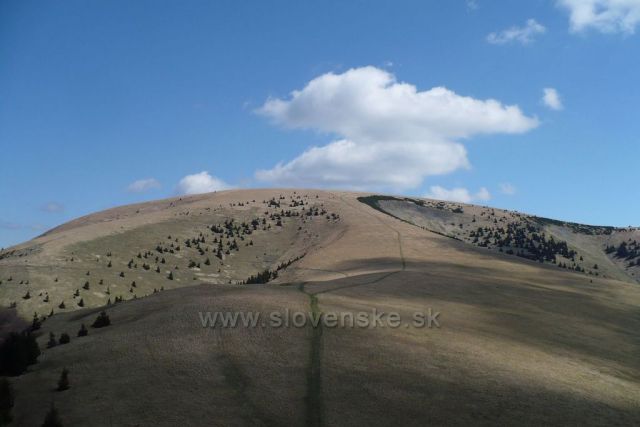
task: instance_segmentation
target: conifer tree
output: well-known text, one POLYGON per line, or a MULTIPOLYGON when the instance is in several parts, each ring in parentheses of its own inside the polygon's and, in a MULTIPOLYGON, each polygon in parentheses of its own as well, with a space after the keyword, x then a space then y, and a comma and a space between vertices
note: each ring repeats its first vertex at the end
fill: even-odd
POLYGON ((40 329, 42 323, 37 314, 38 313, 34 313, 34 317, 33 318, 31 327, 31 331, 35 331, 40 329))
POLYGON ((53 403, 43 422, 42 427, 63 427, 63 425, 60 420, 59 417, 58 413, 53 403))
POLYGON ((111 324, 110 319, 106 312, 102 311, 96 319, 92 325, 92 327, 97 328, 105 327, 110 325, 111 324))
POLYGON ((83 337, 88 335, 88 331, 84 323, 82 323, 80 329, 77 334, 78 337, 83 337))
POLYGON ((57 344, 57 342, 55 336, 53 332, 50 332, 49 336, 49 340, 47 343, 47 348, 51 348, 56 346, 57 344))
POLYGON ((20 375, 26 370, 28 366, 36 363, 38 357, 41 353, 35 337, 29 332, 11 333, 0 345, 0 375, 20 375))
POLYGON ((59 391, 63 391, 68 390, 70 386, 68 377, 69 371, 65 368, 64 368, 61 373, 61 374, 60 378, 58 382, 58 386, 57 390, 59 391))
POLYGON ((0 426, 9 424, 12 420, 11 411, 14 405, 14 398, 15 398, 13 389, 8 379, 2 378, 0 381, 0 426))

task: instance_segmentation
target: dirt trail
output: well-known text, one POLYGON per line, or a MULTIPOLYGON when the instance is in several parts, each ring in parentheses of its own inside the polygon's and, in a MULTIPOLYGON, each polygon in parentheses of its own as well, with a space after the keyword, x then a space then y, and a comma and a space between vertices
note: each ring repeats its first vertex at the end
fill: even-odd
MULTIPOLYGON (((307 373, 307 392, 305 397, 306 405, 306 425, 314 427, 324 426, 323 407, 322 370, 323 330, 322 321, 312 328, 310 348, 310 355, 307 373)), ((305 287, 308 282, 303 282, 298 285, 299 290, 308 296, 311 314, 316 318, 323 315, 319 305, 318 296, 344 289, 362 286, 377 283, 391 276, 406 271, 406 263, 403 250, 401 234, 398 230, 371 211, 368 206, 356 206, 340 196, 341 200, 350 207, 373 217, 384 226, 395 233, 397 240, 401 269, 389 272, 373 279, 358 283, 349 284, 335 288, 309 292, 305 287)), ((323 271, 351 277, 343 272, 324 269, 323 271)))

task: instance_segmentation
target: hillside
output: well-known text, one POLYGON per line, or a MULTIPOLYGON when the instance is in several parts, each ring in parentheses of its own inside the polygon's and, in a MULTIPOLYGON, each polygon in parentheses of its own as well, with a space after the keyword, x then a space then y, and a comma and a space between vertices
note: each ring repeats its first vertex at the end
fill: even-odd
POLYGON ((368 196, 358 199, 376 209, 425 229, 487 249, 544 263, 551 263, 561 268, 581 272, 595 277, 612 278, 625 281, 640 281, 640 228, 617 228, 609 226, 593 226, 566 222, 533 216, 513 211, 508 211, 487 207, 423 199, 400 198, 385 196, 368 196))
POLYGON ((177 198, 112 209, 75 220, 60 226, 27 243, 0 252, 0 303, 4 306, 14 305, 22 316, 45 315, 88 307, 95 307, 148 295, 163 290, 193 285, 197 283, 237 284, 266 269, 274 269, 305 254, 308 249, 340 229, 340 217, 331 208, 331 198, 319 200, 316 193, 280 192, 256 192, 247 191, 177 198))
MULTIPOLYGON (((340 232, 341 201, 337 195, 322 192, 286 191, 244 191, 178 198, 116 208, 77 219, 48 231, 38 238, 0 253, 0 305, 15 306, 23 317, 104 305, 113 302, 145 296, 158 291, 201 283, 232 284, 246 281, 249 277, 265 270, 273 270, 305 255, 307 251, 340 232)), ((386 196, 360 196, 360 201, 397 218, 423 228, 476 246, 558 266, 593 276, 628 281, 640 281, 640 229, 586 226, 550 220, 498 209, 421 199, 398 198, 386 196), (626 256, 617 256, 617 250, 622 243, 629 246, 626 256), (607 247, 616 249, 607 254, 607 247)))
POLYGON ((16 391, 15 425, 39 425, 53 400, 66 425, 407 425, 532 424, 629 425, 640 423, 640 290, 636 252, 639 230, 583 226, 477 206, 355 193, 302 190, 240 190, 164 200, 112 209, 75 220, 31 241, 3 251, 0 260, 0 302, 29 322, 34 312, 48 317, 36 332, 43 355, 22 375, 10 378, 16 391), (371 312, 399 313, 402 326, 298 327, 202 327, 201 312, 300 312, 318 314, 371 312), (440 313, 438 327, 420 327, 404 322, 429 309, 440 313), (102 309, 108 312, 112 326, 90 330, 87 337, 76 337, 82 323, 89 327, 102 309), (63 367, 69 368, 71 389, 56 393, 55 385, 63 367), (72 342, 46 349, 50 333, 69 333, 72 342), (617 254, 622 242, 628 252, 617 254))

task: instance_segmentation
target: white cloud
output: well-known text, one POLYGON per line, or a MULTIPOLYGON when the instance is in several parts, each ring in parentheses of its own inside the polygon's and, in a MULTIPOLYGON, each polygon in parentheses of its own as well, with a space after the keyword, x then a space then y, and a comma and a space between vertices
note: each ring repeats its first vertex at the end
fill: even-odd
POLYGON ((0 229, 11 230, 15 231, 16 230, 31 230, 36 231, 44 229, 44 226, 40 224, 24 224, 6 221, 0 220, 0 229))
POLYGON ((207 171, 204 171, 199 173, 185 176, 179 182, 176 189, 179 194, 184 194, 188 195, 212 192, 233 188, 221 180, 210 175, 207 171))
POLYGON ((135 181, 128 186, 127 189, 128 192, 139 193, 148 191, 154 189, 160 188, 161 186, 160 182, 153 178, 146 178, 148 179, 143 179, 135 181))
POLYGON ((0 220, 0 229, 13 230, 17 230, 25 228, 23 225, 17 223, 6 221, 0 220))
POLYGON ((343 139, 321 147, 313 147, 286 164, 278 164, 273 169, 257 171, 256 176, 259 180, 302 187, 320 185, 357 189, 374 188, 413 188, 419 186, 426 175, 444 174, 460 168, 469 167, 465 147, 457 143, 433 140, 423 143, 372 142, 365 144, 343 139))
POLYGON ((293 160, 256 173, 258 180, 289 185, 321 185, 352 188, 383 188, 404 189, 418 187, 426 176, 448 173, 469 166, 466 150, 457 140, 479 134, 510 133, 522 133, 538 126, 538 119, 525 116, 517 106, 504 105, 494 99, 482 100, 461 96, 443 87, 437 87, 420 92, 411 84, 397 82, 390 72, 373 67, 361 67, 340 74, 328 73, 311 80, 302 90, 293 91, 289 100, 270 99, 257 111, 275 123, 291 129, 309 129, 338 136, 333 142, 321 147, 312 147, 293 160))
POLYGON ((505 194, 506 195, 515 195, 517 191, 516 187, 513 184, 509 183, 500 183, 499 186, 501 193, 505 194))
POLYGON ((479 7, 477 0, 466 0, 466 5, 468 10, 472 10, 473 11, 478 9, 479 7))
POLYGON ((464 203, 470 203, 476 201, 487 201, 491 199, 491 196, 489 192, 485 187, 481 187, 475 194, 471 194, 467 188, 459 187, 449 189, 439 186, 430 186, 430 191, 425 197, 439 200, 452 201, 464 203))
POLYGON ((543 95, 542 100, 544 104, 550 109, 558 111, 563 109, 563 105, 559 95, 556 89, 552 88, 543 88, 543 95))
POLYGON ((534 41, 535 37, 546 32, 546 28, 533 19, 528 19, 523 27, 514 26, 502 31, 490 33, 487 37, 487 41, 492 44, 506 44, 514 42, 518 42, 522 44, 528 44, 534 41))
POLYGON ((64 211, 64 207, 61 203, 55 202, 49 202, 41 206, 40 210, 50 213, 58 213, 64 211))
POLYGON ((568 10, 570 14, 570 28, 572 32, 579 32, 587 29, 592 28, 603 33, 616 33, 633 34, 637 25, 640 23, 640 0, 558 0, 558 4, 568 10))

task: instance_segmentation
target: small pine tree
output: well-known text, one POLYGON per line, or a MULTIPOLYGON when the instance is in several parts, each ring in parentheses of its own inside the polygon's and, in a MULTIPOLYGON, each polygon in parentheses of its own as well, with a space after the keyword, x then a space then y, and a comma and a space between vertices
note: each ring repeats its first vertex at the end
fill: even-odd
POLYGON ((10 333, 0 345, 0 375, 9 375, 13 376, 22 374, 26 370, 28 366, 36 363, 38 357, 41 353, 37 342, 34 336, 29 332, 23 332, 21 333, 10 333))
POLYGON ((47 343, 47 348, 51 348, 56 346, 57 344, 57 342, 55 336, 53 332, 50 332, 49 336, 49 340, 47 343))
POLYGON ((106 312, 102 311, 98 316, 92 325, 93 328, 100 328, 108 326, 111 324, 110 319, 106 312))
POLYGON ((62 333, 59 339, 59 344, 61 345, 68 344, 70 341, 70 336, 66 333, 62 333))
POLYGON ((42 427, 61 427, 63 426, 61 422, 57 411, 53 403, 43 422, 42 427))
POLYGON ((70 386, 68 376, 69 372, 68 369, 64 368, 61 373, 60 380, 59 378, 57 391, 63 391, 68 390, 70 386))
POLYGON ((64 301, 60 303, 58 307, 61 309, 65 309, 66 307, 64 303, 64 301))
POLYGON ((169 280, 174 280, 173 273, 171 272, 170 271, 167 277, 169 280))
POLYGON ((79 308, 80 307, 84 307, 84 302, 82 298, 81 299, 78 303, 79 308))
POLYGON ((2 378, 0 381, 0 425, 5 425, 9 424, 12 420, 11 411, 14 405, 14 393, 11 384, 8 379, 2 378))
POLYGON ((80 329, 77 334, 78 337, 83 337, 88 335, 88 330, 85 325, 86 324, 82 323, 80 329))
POLYGON ((37 313, 34 313, 34 317, 33 318, 31 327, 31 331, 35 331, 40 329, 41 327, 42 322, 41 321, 39 318, 37 313))

